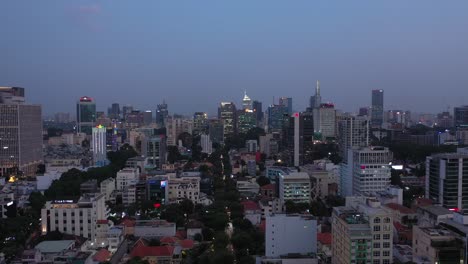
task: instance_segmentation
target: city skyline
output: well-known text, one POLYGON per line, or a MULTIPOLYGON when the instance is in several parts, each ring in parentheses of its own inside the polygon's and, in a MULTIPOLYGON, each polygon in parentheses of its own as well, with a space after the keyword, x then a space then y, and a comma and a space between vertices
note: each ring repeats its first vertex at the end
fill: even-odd
POLYGON ((10 41, 0 42, 0 55, 4 62, 0 67, 0 81, 2 86, 18 86, 27 88, 30 102, 43 104, 44 113, 72 112, 77 98, 86 95, 95 98, 99 110, 103 111, 114 102, 134 105, 143 110, 152 110, 165 99, 173 113, 190 114, 196 111, 216 112, 217 102, 232 101, 239 105, 244 89, 253 100, 259 100, 266 106, 275 98, 283 96, 292 97, 295 110, 305 110, 314 91, 316 79, 320 80, 323 101, 332 101, 340 110, 356 112, 360 107, 371 105, 370 90, 385 89, 385 108, 437 113, 456 106, 468 104, 468 96, 463 92, 468 85, 468 78, 465 73, 468 68, 467 34, 463 34, 468 25, 468 19, 463 12, 468 6, 465 1, 456 1, 449 5, 416 1, 408 2, 376 3, 370 0, 359 3, 315 3, 311 1, 298 1, 293 4, 271 1, 224 3, 208 2, 209 9, 198 3, 165 3, 145 2, 138 6, 129 3, 79 2, 57 2, 23 3, 15 1, 0 3, 6 23, 0 26, 0 36, 10 41), (62 98, 51 103, 49 98, 62 98))

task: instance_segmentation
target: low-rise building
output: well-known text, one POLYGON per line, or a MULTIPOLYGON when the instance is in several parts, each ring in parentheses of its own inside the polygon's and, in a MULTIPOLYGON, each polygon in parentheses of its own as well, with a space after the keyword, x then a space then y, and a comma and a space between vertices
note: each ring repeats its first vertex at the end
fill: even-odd
POLYGON ((238 192, 239 192, 241 196, 245 196, 250 197, 256 196, 259 193, 260 187, 256 181, 255 182, 255 178, 250 178, 252 179, 242 180, 238 180, 236 184, 238 192))
POLYGON ((118 248, 120 245, 120 244, 124 239, 124 228, 120 226, 114 226, 108 229, 107 236, 108 244, 109 248, 108 248, 111 252, 115 252, 118 248))
POLYGON ((355 199, 354 203, 349 203, 347 198, 347 206, 334 207, 332 215, 332 263, 365 263, 378 262, 382 264, 388 264, 393 263, 392 258, 393 228, 391 215, 381 208, 381 204, 378 200, 370 198, 366 198, 366 202, 362 203, 355 199))
POLYGON ((439 226, 435 227, 425 227, 413 226, 413 262, 424 264, 443 263, 460 263, 464 256, 465 248, 463 241, 447 229, 439 226))
POLYGON ((189 199, 195 204, 199 203, 200 185, 200 178, 194 177, 186 177, 182 178, 170 178, 167 182, 168 187, 167 190, 167 203, 177 203, 185 199, 189 199))
POLYGON ((282 204, 283 204, 287 201, 291 201, 297 203, 309 203, 311 200, 311 184, 309 175, 305 172, 290 172, 292 173, 283 174, 281 173, 279 177, 279 197, 282 204))
POLYGON ((46 202, 45 206, 41 211, 41 226, 42 234, 56 230, 62 233, 86 237, 94 242, 96 235, 97 221, 103 219, 107 219, 108 212, 107 211, 103 194, 85 194, 78 201, 68 200, 55 200, 46 202))
POLYGON ((139 178, 139 172, 137 168, 125 168, 117 172, 116 181, 116 189, 119 190, 123 190, 127 186, 136 184, 139 178))
POLYGON ((248 220, 254 225, 259 225, 261 221, 262 211, 258 204, 256 202, 249 200, 248 200, 241 202, 241 203, 244 209, 244 218, 248 220))
POLYGON ((429 205, 431 206, 427 206, 417 207, 416 211, 417 213, 418 222, 418 226, 423 227, 431 227, 436 226, 441 222, 453 218, 454 212, 441 206, 433 205, 429 205))
POLYGON ((100 187, 100 191, 103 195, 104 193, 105 200, 107 201, 111 200, 111 196, 114 191, 116 188, 116 183, 114 178, 109 178, 101 182, 100 187))
POLYGON ((140 220, 135 222, 134 231, 134 237, 151 238, 161 238, 167 236, 175 236, 176 232, 176 224, 168 222, 164 220, 140 220))
POLYGON ((283 207, 279 199, 275 198, 271 198, 269 199, 263 199, 259 202, 259 206, 261 210, 262 215, 261 218, 262 220, 266 219, 266 217, 271 215, 274 214, 280 214, 284 212, 283 207))

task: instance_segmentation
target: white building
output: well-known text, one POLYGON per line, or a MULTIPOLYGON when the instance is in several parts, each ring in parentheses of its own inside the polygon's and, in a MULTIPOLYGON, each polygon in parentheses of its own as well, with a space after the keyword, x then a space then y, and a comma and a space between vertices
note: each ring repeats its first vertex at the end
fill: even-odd
POLYGON ((116 189, 122 191, 126 186, 133 185, 138 181, 139 177, 139 172, 137 168, 125 168, 117 172, 116 181, 116 189))
POLYGON ((167 195, 166 194, 168 204, 173 203, 177 203, 185 199, 189 199, 195 204, 199 203, 200 185, 200 178, 194 177, 185 177, 183 178, 170 178, 168 181, 168 188, 166 189, 167 195))
POLYGON ((279 214, 266 217, 265 246, 265 257, 277 257, 290 254, 315 254, 317 251, 317 222, 313 217, 306 215, 291 215, 279 214))
POLYGON ((136 189, 135 185, 130 185, 125 187, 122 193, 122 202, 124 206, 128 206, 136 203, 136 189))
POLYGON ((279 181, 279 197, 282 204, 289 200, 298 203, 310 203, 311 184, 309 175, 305 172, 293 172, 286 174, 280 174, 279 181))
MULTIPOLYGON (((385 191, 390 184, 391 180, 391 170, 392 154, 388 148, 380 147, 369 147, 353 151, 352 164, 353 165, 352 172, 352 181, 353 195, 357 195, 385 191)), ((351 163, 348 163, 349 166, 351 163)))
POLYGON ((202 153, 204 153, 211 154, 213 151, 212 142, 209 135, 203 134, 200 137, 200 142, 202 149, 202 153))
POLYGON ((355 116, 344 116, 338 122, 338 138, 340 154, 343 161, 340 165, 340 187, 339 189, 342 197, 351 196, 353 192, 352 183, 353 185, 353 164, 352 160, 353 150, 369 146, 369 122, 367 117, 355 116))
POLYGON ((247 140, 246 143, 246 147, 248 152, 256 152, 258 148, 258 145, 257 140, 247 140))
POLYGON ((165 220, 141 220, 135 222, 134 233, 135 237, 152 238, 172 237, 176 235, 176 224, 168 222, 165 220))
POLYGON ((90 194, 81 197, 78 201, 68 200, 56 200, 47 202, 41 212, 41 216, 42 222, 41 226, 42 234, 56 230, 62 233, 86 237, 87 238, 93 241, 96 235, 97 221, 100 220, 107 219, 107 213, 104 196, 103 194, 94 195, 90 194))
POLYGON ((124 238, 123 227, 119 226, 114 226, 110 228, 109 229, 107 235, 109 250, 109 251, 114 252, 117 250, 120 244, 123 240, 124 238))
POLYGON ((263 136, 260 136, 259 139, 259 150, 260 152, 265 154, 268 157, 270 157, 272 153, 271 152, 271 142, 273 139, 273 134, 267 134, 263 136))
POLYGON ((115 191, 116 187, 116 180, 113 178, 109 178, 101 182, 100 187, 100 193, 104 194, 105 198, 106 202, 107 201, 111 200, 111 196, 114 191, 115 191))
POLYGON ((92 145, 93 161, 95 166, 103 166, 107 165, 108 161, 107 160, 107 150, 106 133, 106 129, 104 126, 100 125, 92 128, 92 145))

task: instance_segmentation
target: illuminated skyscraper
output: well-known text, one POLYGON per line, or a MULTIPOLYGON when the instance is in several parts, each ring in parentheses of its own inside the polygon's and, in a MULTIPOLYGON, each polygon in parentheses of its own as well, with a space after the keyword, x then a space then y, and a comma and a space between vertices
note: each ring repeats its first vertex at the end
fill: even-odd
POLYGON ((221 102, 220 106, 218 109, 218 118, 222 121, 223 125, 223 131, 224 139, 228 138, 227 137, 235 135, 237 132, 237 126, 236 107, 234 103, 232 102, 221 102))
POLYGON ((80 132, 88 134, 86 135, 91 135, 92 131, 93 126, 94 127, 96 119, 96 105, 92 98, 90 97, 84 96, 79 99, 79 100, 77 104, 77 131, 80 132))
POLYGON ((244 110, 247 109, 251 110, 252 108, 252 101, 245 91, 243 101, 242 99, 243 104, 243 108, 244 110))
POLYGON ((195 112, 193 118, 193 133, 198 135, 204 133, 206 133, 208 130, 208 116, 206 112, 195 112))
POLYGON ((101 125, 92 128, 92 147, 93 159, 94 165, 99 167, 107 165, 108 161, 107 160, 107 144, 106 137, 107 131, 105 127, 101 125))

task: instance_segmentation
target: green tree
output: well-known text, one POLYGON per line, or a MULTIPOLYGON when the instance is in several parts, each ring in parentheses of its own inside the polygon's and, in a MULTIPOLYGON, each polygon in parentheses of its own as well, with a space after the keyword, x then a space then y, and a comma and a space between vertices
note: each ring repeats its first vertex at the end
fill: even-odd
POLYGON ((229 243, 229 238, 225 232, 224 231, 220 231, 215 234, 213 244, 216 250, 217 249, 225 249, 229 243))
POLYGON ((262 186, 270 184, 270 180, 266 177, 265 176, 261 176, 256 179, 258 180, 256 180, 259 185, 262 186))
POLYGON ((41 211, 47 200, 46 197, 39 192, 32 192, 30 195, 28 200, 33 211, 39 215, 41 211))
POLYGON ((168 146, 167 149, 168 156, 167 157, 167 161, 172 164, 182 159, 182 155, 181 155, 177 146, 168 146))

